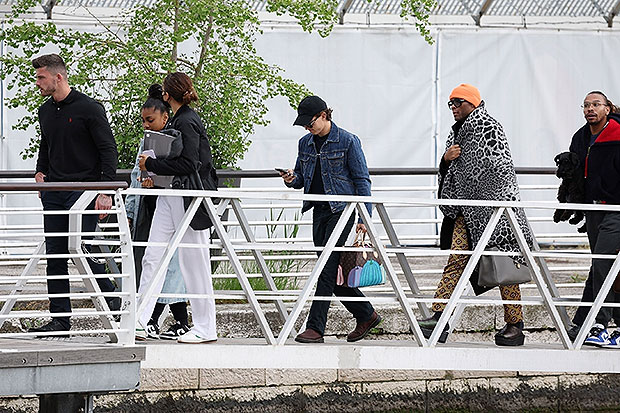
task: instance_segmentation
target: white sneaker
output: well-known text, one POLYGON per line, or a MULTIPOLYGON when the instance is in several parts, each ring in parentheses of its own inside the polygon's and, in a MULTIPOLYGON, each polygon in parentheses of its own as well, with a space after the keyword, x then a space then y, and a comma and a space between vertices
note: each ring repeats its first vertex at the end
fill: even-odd
POLYGON ((609 335, 609 343, 602 347, 619 349, 620 347, 620 330, 618 329, 617 329, 609 335))
POLYGON ((209 343, 217 341, 217 339, 210 339, 204 338, 198 335, 192 330, 191 330, 179 337, 177 340, 178 343, 196 344, 205 343, 209 343))
POLYGON ((136 328, 135 331, 135 340, 138 341, 145 341, 147 338, 147 332, 142 328, 136 328))

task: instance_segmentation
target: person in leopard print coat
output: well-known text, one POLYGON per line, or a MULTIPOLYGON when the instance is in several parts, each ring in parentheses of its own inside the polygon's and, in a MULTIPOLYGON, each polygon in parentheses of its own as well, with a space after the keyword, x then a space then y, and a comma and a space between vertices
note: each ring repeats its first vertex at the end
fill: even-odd
MULTIPOLYGON (((506 201, 520 201, 518 184, 509 146, 501 124, 488 114, 479 92, 474 86, 463 84, 452 90, 448 104, 456 121, 446 142, 446 151, 440 163, 440 185, 439 196, 443 199, 460 199, 506 201)), ((445 218, 442 226, 443 248, 457 250, 471 250, 476 247, 493 213, 493 207, 476 207, 456 205, 444 205, 439 207, 445 218)), ((516 346, 524 344, 522 306, 505 304, 504 317, 506 324, 495 336, 496 345, 516 346)), ((449 299, 469 259, 468 255, 453 255, 449 257, 440 282, 435 293, 435 298, 449 299)), ((486 249, 495 248, 500 251, 520 251, 519 246, 507 219, 503 215, 494 231, 486 249)), ((419 321, 423 331, 429 337, 445 307, 446 303, 434 303, 432 309, 435 313, 431 318, 419 321)), ((521 300, 520 287, 516 285, 500 286, 502 300, 521 300)), ((532 235, 523 210, 516 210, 520 226, 530 246, 532 242, 532 235)), ((473 276, 472 281, 475 292, 481 292, 477 285, 477 276, 473 276)), ((446 341, 447 328, 439 340, 446 341)), ((523 263, 523 257, 515 257, 516 261, 523 263)))

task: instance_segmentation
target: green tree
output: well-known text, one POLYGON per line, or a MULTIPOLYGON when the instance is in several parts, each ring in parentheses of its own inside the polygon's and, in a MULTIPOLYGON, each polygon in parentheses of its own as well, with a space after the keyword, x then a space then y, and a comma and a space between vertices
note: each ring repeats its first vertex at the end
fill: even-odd
MULTIPOLYGON (((50 45, 55 46, 70 68, 70 84, 104 103, 119 149, 120 167, 132 167, 142 134, 139 111, 149 84, 160 83, 167 72, 182 71, 192 76, 200 99, 195 107, 203 119, 210 137, 216 168, 234 167, 250 146, 249 138, 257 125, 266 125, 267 99, 284 95, 294 107, 309 91, 303 86, 283 76, 281 68, 266 62, 257 53, 253 42, 260 33, 260 24, 257 13, 251 10, 245 0, 158 0, 154 6, 138 6, 123 13, 118 23, 108 25, 90 14, 98 24, 94 32, 60 27, 52 20, 35 22, 24 18, 32 8, 40 6, 37 0, 21 0, 13 6, 0 37, 5 46, 0 75, 16 93, 6 102, 10 108, 25 107, 29 114, 17 121, 13 128, 24 130, 37 123, 36 110, 43 100, 33 84, 34 74, 30 61, 50 45)), ((327 36, 338 21, 337 0, 268 0, 268 10, 280 14, 286 13, 296 18, 304 30, 327 36)), ((403 17, 413 16, 417 28, 427 41, 432 42, 428 29, 428 16, 435 0, 402 0, 403 17)), ((35 155, 38 148, 38 135, 22 152, 24 159, 35 155)))

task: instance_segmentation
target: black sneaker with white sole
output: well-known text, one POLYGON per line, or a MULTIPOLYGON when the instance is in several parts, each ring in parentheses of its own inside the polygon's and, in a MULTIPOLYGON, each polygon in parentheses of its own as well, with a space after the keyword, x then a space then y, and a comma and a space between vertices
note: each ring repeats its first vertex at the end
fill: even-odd
POLYGON ((159 339, 160 337, 160 331, 158 325, 149 323, 146 328, 146 332, 147 338, 154 339, 159 339))
POLYGON ((186 324, 179 323, 177 322, 169 327, 167 331, 161 333, 159 336, 162 339, 175 340, 186 333, 190 331, 191 328, 186 324))

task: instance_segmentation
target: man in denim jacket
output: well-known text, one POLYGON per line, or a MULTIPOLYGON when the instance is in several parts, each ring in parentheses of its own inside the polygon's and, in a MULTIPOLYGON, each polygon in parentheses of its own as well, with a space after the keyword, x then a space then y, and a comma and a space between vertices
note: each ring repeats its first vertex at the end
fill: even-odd
MULTIPOLYGON (((293 125, 303 126, 309 133, 299 140, 298 155, 294 169, 281 174, 287 186, 299 189, 303 188, 305 193, 313 194, 370 196, 370 178, 359 138, 336 125, 331 120, 332 109, 328 109, 326 103, 317 96, 308 96, 302 100, 298 107, 298 115, 293 125)), ((324 202, 314 202, 304 201, 302 213, 313 208, 313 240, 315 246, 325 246, 341 215, 346 203, 334 201, 324 202)), ((340 257, 340 252, 332 252, 318 279, 315 296, 364 297, 359 289, 335 285, 340 257)), ((356 327, 347 337, 347 341, 352 342, 360 340, 381 321, 381 317, 376 313, 369 302, 354 301, 346 301, 342 303, 357 321, 356 327)), ((297 336, 294 340, 304 343, 322 343, 330 301, 313 301, 305 331, 297 336)), ((343 246, 354 223, 353 214, 335 246, 343 246)), ((360 222, 355 230, 366 232, 365 225, 360 222)), ((366 204, 367 210, 371 212, 372 204, 366 204)))

